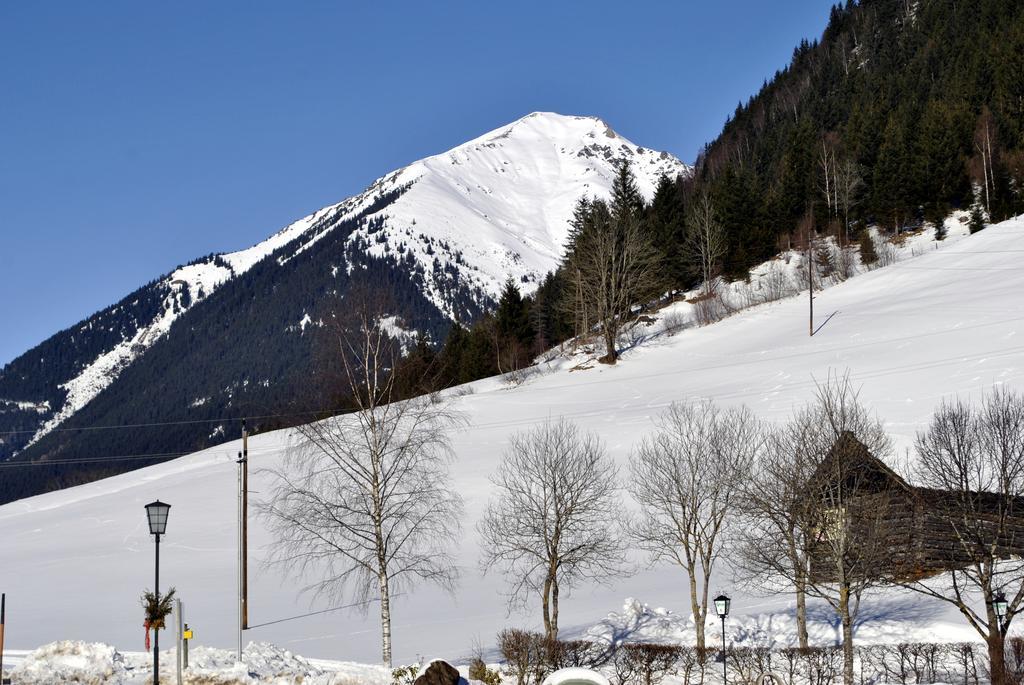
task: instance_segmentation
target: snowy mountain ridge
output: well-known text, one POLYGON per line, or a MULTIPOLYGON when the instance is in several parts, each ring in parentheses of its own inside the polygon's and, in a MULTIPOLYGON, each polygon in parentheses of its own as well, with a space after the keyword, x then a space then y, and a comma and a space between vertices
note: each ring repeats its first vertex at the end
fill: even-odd
MULTIPOLYGON (((172 328, 184 313, 273 254, 281 266, 312 249, 339 227, 356 226, 345 238, 346 247, 373 258, 391 258, 408 266, 427 300, 450 320, 467 316, 457 300, 469 296, 479 310, 491 305, 506 277, 513 277, 527 293, 559 259, 574 204, 581 195, 607 196, 619 159, 629 159, 642 193, 650 199, 660 176, 690 173, 691 169, 671 155, 642 148, 619 136, 599 118, 536 112, 440 154, 422 159, 376 180, 364 192, 299 219, 260 243, 236 252, 211 255, 177 269, 143 289, 144 297, 130 297, 68 330, 72 338, 88 336, 99 327, 112 334, 100 353, 87 358, 76 358, 47 397, 1 394, 8 406, 21 411, 21 425, 33 425, 31 437, 15 446, 7 456, 14 456, 66 422, 114 382, 172 328), (117 332, 111 320, 148 298, 149 306, 117 332)), ((351 273, 353 262, 340 250, 329 276, 336 276, 339 268, 351 273)), ((296 325, 308 320, 308 312, 298 307, 293 319, 296 325)))

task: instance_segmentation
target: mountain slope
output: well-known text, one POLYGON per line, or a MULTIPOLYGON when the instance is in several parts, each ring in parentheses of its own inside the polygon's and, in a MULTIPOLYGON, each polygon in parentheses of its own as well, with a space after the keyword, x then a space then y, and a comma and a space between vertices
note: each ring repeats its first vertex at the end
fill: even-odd
MULTIPOLYGON (((596 118, 535 113, 439 155, 419 161, 375 181, 364 193, 311 214, 247 250, 202 258, 147 285, 111 307, 42 343, 0 370, 0 459, 82 460, 102 455, 164 454, 198 448, 238 429, 216 421, 226 415, 276 414, 293 408, 300 394, 313 407, 321 389, 309 387, 316 356, 314 332, 329 301, 363 285, 388 299, 399 327, 440 340, 452 320, 471 321, 492 305, 505 279, 511 275, 527 291, 557 263, 575 201, 582 195, 607 196, 618 160, 629 160, 644 196, 651 197, 660 176, 688 173, 689 169, 672 156, 637 147, 596 118), (74 426, 155 422, 164 424, 187 420, 209 421, 201 430, 179 424, 134 432, 118 440, 71 430, 74 426)), ((32 475, 9 479, 0 487, 0 502, 95 476, 95 467, 55 464, 32 475)), ((127 459, 118 469, 145 462, 127 459)))
POLYGON ((836 4, 820 40, 800 42, 791 61, 750 98, 740 102, 718 136, 697 159, 695 178, 719 200, 717 208, 729 236, 730 249, 724 264, 726 273, 738 277, 777 251, 780 241, 801 238, 810 212, 817 230, 838 236, 843 222, 877 224, 891 231, 939 221, 953 209, 975 207, 996 222, 1024 211, 1024 4, 1005 0, 958 2, 951 0, 862 0, 836 4))
MULTIPOLYGON (((561 415, 602 436, 613 458, 623 467, 638 439, 653 429, 653 419, 671 401, 705 396, 725 405, 746 404, 764 420, 781 421, 813 394, 815 380, 848 369, 865 402, 880 415, 902 454, 942 398, 958 394, 975 398, 998 382, 1024 392, 1024 313, 1018 300, 1024 281, 1016 256, 1024 246, 1024 217, 954 241, 926 244, 924 254, 856 277, 816 295, 820 320, 833 315, 813 338, 807 336, 806 299, 795 297, 746 310, 713 325, 654 337, 625 353, 622 364, 572 371, 578 358, 556 365, 513 388, 493 378, 473 384, 473 393, 454 393, 456 407, 465 413, 470 424, 454 436, 453 485, 464 495, 467 507, 459 563, 465 574, 454 599, 429 588, 399 598, 392 604, 397 662, 412 662, 419 654, 455 658, 467 653, 476 637, 487 646, 503 626, 537 627, 540 609, 506 615, 499 579, 477 573, 478 543, 474 528, 490 492, 489 480, 512 433, 561 415)), ((161 556, 161 579, 179 590, 203 645, 231 646, 234 615, 236 441, 150 468, 0 507, 0 538, 5 540, 7 594, 20 605, 17 631, 8 633, 12 647, 29 647, 60 638, 96 639, 134 650, 142 641, 137 596, 152 572, 152 544, 145 527, 143 504, 157 497, 173 505, 161 556)), ((587 584, 577 588, 561 605, 565 637, 594 632, 689 638, 685 578, 677 568, 642 564, 640 571, 607 587, 587 584), (627 596, 674 613, 617 612, 627 596)), ((252 629, 245 640, 269 640, 306 655, 372 661, 380 654, 373 608, 368 616, 336 611, 252 629)), ((972 634, 955 613, 915 595, 867 598, 857 640, 970 639, 972 634)), ((795 640, 788 597, 758 598, 733 585, 724 565, 714 580, 712 592, 727 591, 734 599, 729 634, 741 644, 790 644, 795 640)), ((270 541, 261 521, 252 519, 250 622, 257 625, 334 606, 295 597, 297 582, 257 564, 270 541)), ((250 442, 254 490, 265 495, 270 483, 260 469, 278 464, 292 432, 284 430, 255 436, 250 442)), ((828 611, 812 606, 812 636, 822 645, 835 638, 828 611)), ((687 318, 689 305, 678 304, 674 313, 687 318)))

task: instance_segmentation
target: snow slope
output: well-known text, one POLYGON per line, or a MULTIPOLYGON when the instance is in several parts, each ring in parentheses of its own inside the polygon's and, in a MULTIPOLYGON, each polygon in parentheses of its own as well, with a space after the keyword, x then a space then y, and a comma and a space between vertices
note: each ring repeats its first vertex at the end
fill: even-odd
MULTIPOLYGON (((998 382, 1024 391, 1024 270, 1018 265, 1024 249, 1024 218, 1018 218, 829 288, 815 298, 819 322, 831 317, 813 338, 807 336, 806 295, 754 307, 705 328, 685 327, 674 335, 655 335, 626 353, 621 364, 573 371, 570 363, 557 363, 514 388, 496 378, 478 382, 453 399, 471 424, 454 436, 457 459, 452 478, 466 500, 465 536, 458 556, 465 575, 454 598, 428 587, 397 599, 393 607, 396 662, 413 661, 419 655, 457 658, 467 654, 475 638, 487 646, 502 626, 538 627, 539 609, 507 616, 498 580, 478 573, 475 526, 489 493, 488 481, 511 434, 552 417, 566 417, 601 435, 614 458, 624 464, 638 439, 652 429, 652 419, 673 400, 706 396, 726 405, 745 403, 766 420, 780 421, 813 394, 814 379, 848 369, 863 398, 884 420, 901 452, 908 447, 941 398, 956 394, 975 397, 998 382)), ((161 552, 161 583, 177 587, 199 644, 226 647, 233 645, 236 442, 84 486, 0 506, 0 537, 3 547, 2 589, 8 594, 8 645, 26 649, 61 638, 103 641, 125 651, 141 649, 143 634, 137 596, 152 580, 153 549, 142 506, 156 497, 173 505, 161 552)), ((305 656, 373 662, 378 658, 377 624, 372 605, 367 616, 343 610, 263 625, 332 606, 296 597, 301 582, 252 564, 249 640, 268 641, 305 656)), ((563 603, 561 621, 564 635, 686 639, 690 632, 684 576, 676 568, 643 566, 635 575, 606 586, 579 586, 563 603)), ((972 635, 955 613, 912 595, 900 594, 867 602, 860 634, 864 640, 967 639, 972 635)), ((711 589, 733 594, 732 639, 748 644, 787 644, 793 639, 792 610, 788 597, 757 597, 735 585, 722 566, 711 589)), ((292 438, 286 430, 253 437, 250 444, 254 469, 275 464, 292 438)), ((815 640, 834 641, 839 628, 821 607, 813 609, 815 640)), ((269 540, 258 520, 250 526, 253 556, 258 563, 269 540)), ((269 482, 257 471, 251 489, 265 494, 269 482)))
MULTIPOLYGON (((376 180, 362 193, 314 212, 246 250, 207 257, 177 269, 149 286, 161 294, 161 307, 126 330, 121 339, 94 358, 77 360, 74 373, 57 384, 66 399, 47 416, 39 417, 37 430, 19 450, 32 445, 71 417, 116 380, 124 370, 170 330, 184 312, 274 253, 281 264, 304 251, 314 249, 322 238, 352 218, 365 213, 365 222, 346 239, 349 245, 366 245, 365 251, 377 257, 389 255, 420 266, 427 275, 424 296, 449 318, 456 319, 455 286, 476 294, 478 306, 497 296, 505 279, 512 276, 527 293, 558 262, 574 204, 583 195, 607 198, 619 159, 629 160, 641 191, 649 200, 662 173, 674 177, 691 169, 671 155, 642 148, 621 137, 599 118, 536 112, 438 155, 420 160, 376 180), (395 202, 378 208, 381 198, 401 193, 395 202)), ((73 335, 87 336, 95 323, 88 321, 74 326, 73 335)), ((12 397, 0 400, 15 407, 31 403, 34 398, 12 397)))

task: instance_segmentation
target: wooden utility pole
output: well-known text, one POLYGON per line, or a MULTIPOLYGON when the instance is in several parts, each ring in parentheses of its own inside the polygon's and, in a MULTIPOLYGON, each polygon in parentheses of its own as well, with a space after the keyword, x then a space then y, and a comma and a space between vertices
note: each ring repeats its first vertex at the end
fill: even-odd
POLYGON ((237 462, 238 466, 236 501, 237 533, 237 554, 238 552, 236 581, 237 587, 237 643, 236 660, 241 664, 242 656, 243 591, 242 570, 243 547, 242 542, 242 522, 243 518, 242 503, 243 479, 243 454, 239 450, 237 462))
POLYGON ((244 418, 242 424, 242 450, 238 454, 238 491, 237 495, 238 535, 238 609, 237 660, 241 663, 242 649, 242 632, 248 628, 247 607, 247 593, 248 589, 247 578, 247 498, 248 491, 247 444, 248 434, 244 418))
POLYGON ((248 452, 247 445, 248 433, 245 418, 242 422, 242 554, 242 619, 241 626, 242 630, 248 629, 248 583, 247 526, 248 516, 247 512, 248 490, 248 452))
POLYGON ((812 338, 814 334, 813 305, 813 291, 814 287, 813 276, 813 240, 810 226, 808 226, 807 241, 808 241, 807 256, 808 269, 809 289, 809 334, 812 338))

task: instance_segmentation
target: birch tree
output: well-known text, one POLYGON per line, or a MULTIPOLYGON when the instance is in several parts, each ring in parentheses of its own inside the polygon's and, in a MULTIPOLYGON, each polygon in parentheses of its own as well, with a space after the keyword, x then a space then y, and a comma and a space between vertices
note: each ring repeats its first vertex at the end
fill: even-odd
POLYGON ((702 279, 704 295, 710 298, 715 292, 715 280, 719 273, 721 262, 727 251, 727 242, 724 229, 716 217, 712 200, 705 190, 697 198, 687 218, 685 252, 690 262, 702 279))
POLYGON ((491 478, 495 493, 477 527, 482 547, 481 567, 485 573, 499 568, 508 583, 508 608, 522 607, 540 595, 545 634, 549 639, 557 639, 561 594, 585 578, 602 582, 624 570, 626 544, 617 524, 623 512, 617 482, 617 468, 596 435, 581 432, 574 424, 561 421, 544 423, 527 432, 514 435, 496 474, 491 478))
POLYGON ((631 460, 630 492, 641 506, 640 518, 632 525, 632 535, 641 548, 649 553, 653 561, 668 561, 681 567, 687 576, 698 649, 704 649, 710 578, 723 548, 726 526, 737 496, 736 483, 747 475, 761 438, 761 430, 753 414, 747 408, 722 410, 709 402, 673 403, 657 421, 658 432, 642 441, 631 460))
POLYGON ((836 169, 836 189, 838 207, 843 211, 844 247, 849 244, 850 211, 857 203, 864 184, 861 166, 849 158, 841 160, 836 169))
POLYGON ((425 397, 392 403, 396 355, 377 319, 363 312, 352 327, 337 332, 337 349, 354 412, 296 427, 297 442, 287 450, 281 467, 269 471, 273 485, 262 507, 273 539, 269 559, 306 580, 305 591, 334 600, 358 602, 364 609, 379 601, 382 660, 390 668, 392 657, 391 598, 425 581, 452 591, 459 577, 451 552, 459 536, 462 501, 449 487, 448 467, 451 455, 448 430, 461 421, 459 415, 425 397))

